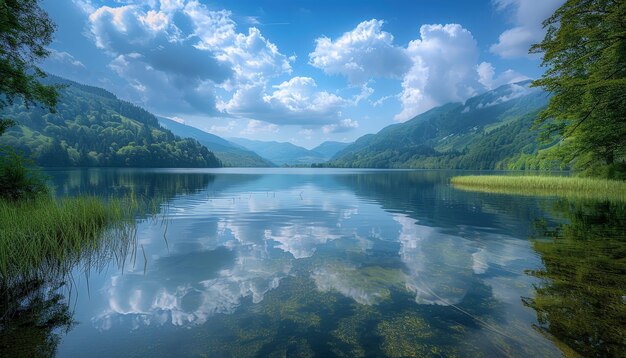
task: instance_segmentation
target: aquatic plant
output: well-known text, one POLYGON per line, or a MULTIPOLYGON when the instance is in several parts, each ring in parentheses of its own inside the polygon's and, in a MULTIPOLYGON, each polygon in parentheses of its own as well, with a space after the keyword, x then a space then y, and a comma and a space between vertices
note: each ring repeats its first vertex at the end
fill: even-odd
POLYGON ((126 199, 113 199, 105 201, 92 195, 58 200, 46 195, 34 199, 15 202, 0 199, 0 279, 2 280, 44 273, 67 271, 86 257, 91 265, 95 259, 106 261, 113 256, 121 257, 118 251, 123 248, 128 251, 128 242, 134 237, 135 217, 140 205, 133 197, 126 199))
POLYGON ((626 182, 613 180, 573 177, 551 176, 516 176, 494 175, 473 175, 471 176, 456 176, 451 179, 452 185, 457 189, 490 193, 538 196, 555 196, 579 199, 593 199, 626 202, 626 182))
POLYGON ((54 356, 62 334, 72 329, 74 322, 64 290, 72 291, 72 272, 80 268, 87 276, 92 268, 100 270, 113 259, 123 266, 129 256, 135 255, 135 217, 145 210, 144 205, 133 197, 106 200, 91 196, 74 197, 58 200, 48 194, 17 200, 0 199, 0 351, 11 356, 54 356))

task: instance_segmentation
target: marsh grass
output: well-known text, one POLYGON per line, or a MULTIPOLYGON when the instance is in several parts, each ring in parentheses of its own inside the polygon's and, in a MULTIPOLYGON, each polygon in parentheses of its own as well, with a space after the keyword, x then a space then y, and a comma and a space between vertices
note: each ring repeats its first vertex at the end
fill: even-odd
POLYGON ((83 264, 91 267, 103 265, 111 259, 125 260, 128 253, 135 247, 131 244, 135 239, 135 221, 141 205, 133 198, 102 200, 104 199, 91 196, 57 199, 45 194, 34 199, 15 202, 0 199, 0 280, 18 280, 27 277, 66 274, 78 264, 83 264))
POLYGON ((555 196, 576 199, 586 199, 616 202, 626 202, 626 182, 613 180, 585 178, 552 176, 519 176, 481 175, 479 176, 459 176, 451 178, 451 183, 455 188, 463 190, 502 194, 509 194, 535 196, 555 196))

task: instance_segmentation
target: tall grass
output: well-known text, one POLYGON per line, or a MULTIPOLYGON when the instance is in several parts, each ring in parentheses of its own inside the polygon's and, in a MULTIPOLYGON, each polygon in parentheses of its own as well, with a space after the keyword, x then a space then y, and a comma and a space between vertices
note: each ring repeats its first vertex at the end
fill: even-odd
POLYGON ((478 176, 460 176, 454 177, 450 180, 454 187, 462 190, 509 194, 540 196, 557 196, 571 198, 605 200, 619 202, 626 202, 626 182, 613 180, 572 177, 544 176, 519 176, 482 175, 478 176))
POLYGON ((66 273, 80 262, 90 265, 107 262, 112 257, 125 257, 128 250, 132 249, 131 241, 135 238, 135 219, 138 206, 137 201, 131 198, 125 199, 113 199, 105 201, 98 197, 86 196, 57 200, 46 194, 31 200, 14 201, 0 200, 0 279, 17 279, 40 273, 47 274, 66 273))

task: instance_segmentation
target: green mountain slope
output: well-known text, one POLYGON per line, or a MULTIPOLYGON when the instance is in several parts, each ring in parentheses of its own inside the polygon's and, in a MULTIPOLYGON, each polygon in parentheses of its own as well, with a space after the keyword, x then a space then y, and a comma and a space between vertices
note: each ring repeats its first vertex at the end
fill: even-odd
POLYGON ((50 76, 46 82, 62 84, 66 87, 61 89, 56 113, 51 113, 36 107, 27 108, 20 102, 4 109, 2 116, 16 120, 19 125, 13 127, 0 137, 0 145, 8 145, 31 156, 38 165, 51 167, 60 166, 109 166, 132 167, 220 167, 221 163, 213 153, 193 139, 182 139, 166 129, 161 128, 155 116, 145 110, 130 103, 120 100, 105 90, 50 76))
POLYGON ((430 110, 406 122, 389 126, 377 133, 364 136, 337 154, 327 165, 338 167, 406 168, 504 169, 529 165, 528 157, 537 153, 540 149, 537 143, 537 132, 530 129, 538 112, 546 106, 549 96, 541 90, 527 87, 531 84, 527 81, 519 83, 506 85, 469 99, 464 103, 451 103, 430 110))
POLYGON ((230 141, 256 153, 265 158, 278 165, 307 165, 318 162, 323 162, 329 159, 324 156, 324 155, 287 142, 263 141, 259 141, 240 138, 230 138, 230 141))
POLYGON ((328 159, 332 159, 331 158, 351 144, 349 143, 333 141, 325 141, 316 147, 311 149, 311 151, 321 154, 328 159))
POLYGON ((161 126, 171 131, 175 134, 183 138, 193 138, 213 152, 217 158, 221 161, 224 166, 233 167, 269 167, 274 166, 274 164, 255 153, 240 146, 230 142, 218 136, 208 133, 196 128, 162 117, 157 117, 161 126))

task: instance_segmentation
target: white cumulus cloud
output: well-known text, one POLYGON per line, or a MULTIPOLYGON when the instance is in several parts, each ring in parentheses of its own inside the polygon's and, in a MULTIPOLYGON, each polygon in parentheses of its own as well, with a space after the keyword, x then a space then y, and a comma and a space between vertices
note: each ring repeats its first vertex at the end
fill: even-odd
MULTIPOLYGON (((295 125, 307 130, 314 130, 328 134, 346 132, 359 127, 359 122, 346 116, 346 110, 353 119, 352 108, 365 105, 376 107, 391 99, 402 106, 394 118, 398 121, 404 121, 436 106, 451 102, 461 102, 477 93, 528 78, 510 69, 497 73, 490 63, 481 61, 478 46, 470 31, 457 24, 429 24, 421 26, 419 33, 407 44, 396 44, 391 33, 383 30, 384 21, 377 19, 366 20, 337 37, 318 36, 308 60, 309 64, 330 76, 337 75, 346 78, 348 87, 337 91, 318 86, 314 78, 293 73, 296 54, 286 55, 260 31, 261 22, 259 18, 234 15, 229 10, 215 10, 197 0, 153 0, 137 2, 122 0, 111 6, 101 6, 99 2, 84 0, 73 0, 88 16, 89 36, 100 49, 109 56, 108 69, 120 77, 111 76, 118 87, 113 90, 121 97, 140 104, 164 116, 219 117, 225 120, 210 127, 212 131, 226 133, 241 129, 245 133, 262 132, 275 133, 281 125, 295 125), (376 100, 368 100, 378 88, 377 79, 401 80, 401 93, 381 93, 376 100), (242 19, 239 25, 233 18, 242 19)), ((513 44, 536 37, 536 25, 564 0, 548 0, 536 6, 538 14, 531 13, 533 8, 527 0, 492 0, 499 11, 510 11, 514 16, 514 28, 502 34, 499 41, 490 50, 504 57, 514 56, 513 44), (514 42, 506 37, 519 32, 533 35, 517 36, 514 42)), ((53 52, 50 61, 80 70, 80 62, 68 53, 53 52)))
POLYGON ((529 56, 528 52, 531 45, 539 42, 543 39, 545 32, 542 26, 542 22, 552 14, 557 8, 563 4, 565 0, 545 0, 541 1, 533 0, 492 0, 497 10, 502 11, 509 10, 513 12, 513 22, 515 26, 501 33, 497 42, 490 47, 490 51, 504 58, 512 58, 529 56))
MULTIPOLYGON (((92 7, 89 16, 89 28, 96 45, 112 57, 109 67, 121 77, 129 82, 130 86, 120 91, 122 96, 165 114, 189 113, 220 115, 216 107, 216 86, 232 92, 251 84, 265 84, 268 79, 283 74, 291 73, 290 59, 281 53, 275 45, 265 38, 257 28, 251 27, 244 33, 236 32, 237 25, 227 10, 212 11, 196 0, 162 0, 115 7, 103 6, 98 8, 92 7)), ((83 7, 87 12, 90 7, 83 7)))
POLYGON ((475 39, 469 31, 458 24, 451 24, 422 25, 420 29, 420 38, 410 42, 407 50, 413 61, 413 66, 403 79, 402 86, 403 90, 400 96, 402 111, 394 117, 399 121, 404 121, 435 106, 449 102, 462 101, 477 93, 480 88, 477 79, 475 67, 478 61, 479 53, 475 39))
POLYGON ((479 81, 486 89, 490 90, 498 87, 505 84, 517 82, 530 79, 528 77, 510 69, 503 72, 499 75, 495 77, 495 69, 491 63, 485 62, 481 62, 476 68, 479 77, 479 81))
POLYGON ((249 120, 246 127, 242 132, 244 134, 257 134, 261 132, 271 133, 275 133, 279 132, 279 127, 276 125, 271 123, 267 123, 257 120, 249 120))
POLYGON ((90 78, 91 73, 83 63, 71 54, 65 51, 59 51, 50 47, 50 55, 46 58, 42 64, 42 68, 47 72, 65 77, 75 81, 83 81, 87 78, 90 78))
MULTIPOLYGON (((372 94, 374 90, 368 86, 373 78, 395 78, 402 79, 402 90, 400 94, 383 96, 375 101, 370 101, 371 106, 379 106, 388 99, 397 98, 401 105, 401 111, 394 116, 397 121, 405 121, 436 106, 451 102, 461 102, 485 90, 491 89, 503 84, 522 80, 528 78, 509 69, 497 75, 492 65, 485 62, 479 64, 479 51, 476 41, 470 31, 457 24, 429 24, 421 26, 418 38, 409 42, 406 48, 393 44, 393 35, 382 30, 383 21, 373 19, 361 23, 335 40, 325 37, 317 38, 315 51, 309 54, 311 65, 321 69, 328 75, 343 75, 352 86, 359 85, 368 90, 354 100, 355 105, 372 94)), ((323 129, 328 133, 346 130, 355 127, 335 122, 326 125, 323 129)))
POLYGON ((328 75, 345 75, 351 84, 362 84, 374 77, 399 78, 411 67, 411 61, 404 49, 393 44, 393 37, 390 33, 382 31, 383 21, 374 19, 367 21, 361 22, 354 30, 347 32, 335 40, 325 37, 316 38, 316 48, 309 56, 311 65, 321 69, 328 75))
POLYGON ((223 82, 232 75, 232 68, 227 62, 217 59, 214 53, 197 48, 192 40, 185 38, 173 21, 174 14, 155 10, 149 6, 127 5, 114 8, 105 6, 99 8, 89 15, 89 24, 96 45, 114 57, 109 66, 118 75, 129 82, 131 87, 121 91, 123 96, 139 102, 163 113, 216 113, 215 107, 214 84, 223 82))
POLYGON ((79 68, 84 69, 85 67, 83 63, 67 52, 51 49, 49 59, 53 61, 79 68))
POLYGON ((358 122, 354 120, 350 119, 343 119, 338 122, 338 123, 326 125, 322 127, 323 132, 327 134, 330 133, 337 133, 346 132, 353 129, 358 128, 358 122))
POLYGON ((311 77, 294 77, 289 80, 274 86, 272 93, 266 93, 265 87, 261 85, 253 85, 241 88, 233 95, 232 99, 222 106, 230 113, 278 124, 320 125, 336 123, 340 120, 341 109, 352 102, 334 94, 324 91, 318 91, 316 82, 311 77))
POLYGON ((210 126, 209 131, 209 132, 214 133, 227 133, 231 132, 236 128, 237 124, 236 120, 231 120, 221 125, 214 125, 210 126))
POLYGON ((236 32, 236 24, 229 11, 210 11, 203 5, 194 0, 185 5, 184 12, 191 21, 195 34, 201 41, 195 46, 215 52, 218 59, 231 63, 235 76, 233 80, 228 83, 227 89, 233 89, 242 83, 256 83, 263 82, 270 78, 283 74, 288 74, 292 71, 290 62, 296 58, 290 58, 281 53, 276 45, 266 39, 257 27, 249 27, 247 34, 236 32))

